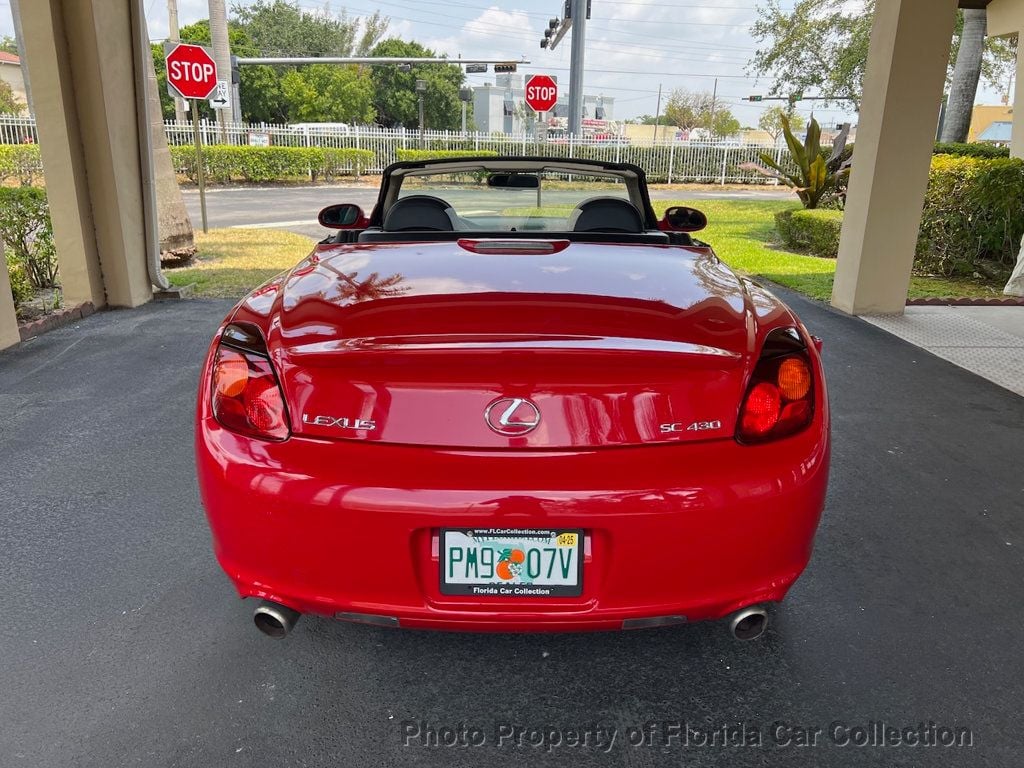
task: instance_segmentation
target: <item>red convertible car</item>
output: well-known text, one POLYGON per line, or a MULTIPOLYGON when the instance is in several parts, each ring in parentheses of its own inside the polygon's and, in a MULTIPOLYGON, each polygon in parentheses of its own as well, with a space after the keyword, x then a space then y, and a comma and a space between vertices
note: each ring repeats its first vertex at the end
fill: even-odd
POLYGON ((657 219, 639 166, 554 158, 479 157, 393 164, 387 169, 372 213, 348 204, 325 207, 319 221, 335 231, 302 262, 250 293, 229 313, 211 345, 199 386, 196 440, 198 476, 217 558, 242 597, 256 598, 255 625, 269 636, 284 637, 303 612, 382 626, 503 631, 629 629, 724 618, 736 638, 752 639, 765 632, 768 605, 781 600, 807 565, 826 492, 830 447, 829 412, 818 341, 772 293, 731 271, 694 233, 707 223, 701 211, 676 206, 657 219))

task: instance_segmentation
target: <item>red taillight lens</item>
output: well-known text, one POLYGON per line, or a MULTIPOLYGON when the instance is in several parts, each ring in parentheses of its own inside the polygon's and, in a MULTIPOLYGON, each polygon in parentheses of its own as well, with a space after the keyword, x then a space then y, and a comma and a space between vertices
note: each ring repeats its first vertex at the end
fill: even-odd
POLYGON ((212 405, 215 418, 226 428, 239 433, 267 440, 285 440, 289 435, 289 426, 281 390, 268 358, 252 352, 245 352, 222 345, 218 348, 214 359, 212 405))
POLYGON ((761 359, 756 367, 740 412, 736 436, 739 441, 745 443, 762 442, 789 436, 805 428, 813 418, 814 394, 813 379, 809 361, 803 352, 781 356, 773 356, 761 359))

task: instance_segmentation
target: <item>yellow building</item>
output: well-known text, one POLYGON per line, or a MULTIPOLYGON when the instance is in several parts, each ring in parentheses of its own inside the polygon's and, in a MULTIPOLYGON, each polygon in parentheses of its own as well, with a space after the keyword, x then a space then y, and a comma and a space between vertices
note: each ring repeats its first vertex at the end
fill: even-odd
POLYGON ((979 136, 990 126, 994 123, 1013 123, 1013 107, 1004 105, 987 106, 983 105, 976 105, 973 109, 971 125, 969 130, 968 141, 973 142, 977 141, 979 136))

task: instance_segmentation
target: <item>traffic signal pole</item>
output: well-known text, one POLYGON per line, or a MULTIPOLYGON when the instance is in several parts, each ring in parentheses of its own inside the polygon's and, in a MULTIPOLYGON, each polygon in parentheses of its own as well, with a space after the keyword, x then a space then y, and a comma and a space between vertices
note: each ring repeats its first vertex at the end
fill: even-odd
POLYGON ((588 8, 588 0, 572 0, 572 33, 570 67, 570 106, 568 122, 569 133, 578 137, 582 135, 582 116, 584 100, 583 95, 585 37, 585 26, 588 8))

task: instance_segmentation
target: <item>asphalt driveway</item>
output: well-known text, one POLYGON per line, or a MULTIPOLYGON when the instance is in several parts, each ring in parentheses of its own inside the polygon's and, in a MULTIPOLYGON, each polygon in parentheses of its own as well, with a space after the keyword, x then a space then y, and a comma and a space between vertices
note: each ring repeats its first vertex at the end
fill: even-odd
POLYGON ((214 561, 192 474, 191 419, 196 376, 207 342, 230 303, 197 301, 102 313, 0 355, 0 600, 0 766, 330 766, 551 764, 594 765, 1012 766, 1020 764, 1024 643, 1018 621, 1024 596, 1024 399, 857 320, 792 297, 810 330, 824 337, 835 433, 832 485, 814 559, 761 641, 739 645, 717 624, 613 634, 536 636, 451 634, 385 630, 305 617, 286 641, 270 641, 252 628, 251 605, 238 600, 214 561), (953 735, 959 746, 879 745, 874 722, 911 730, 924 742, 953 735), (644 734, 647 722, 657 723, 651 745, 644 734))

